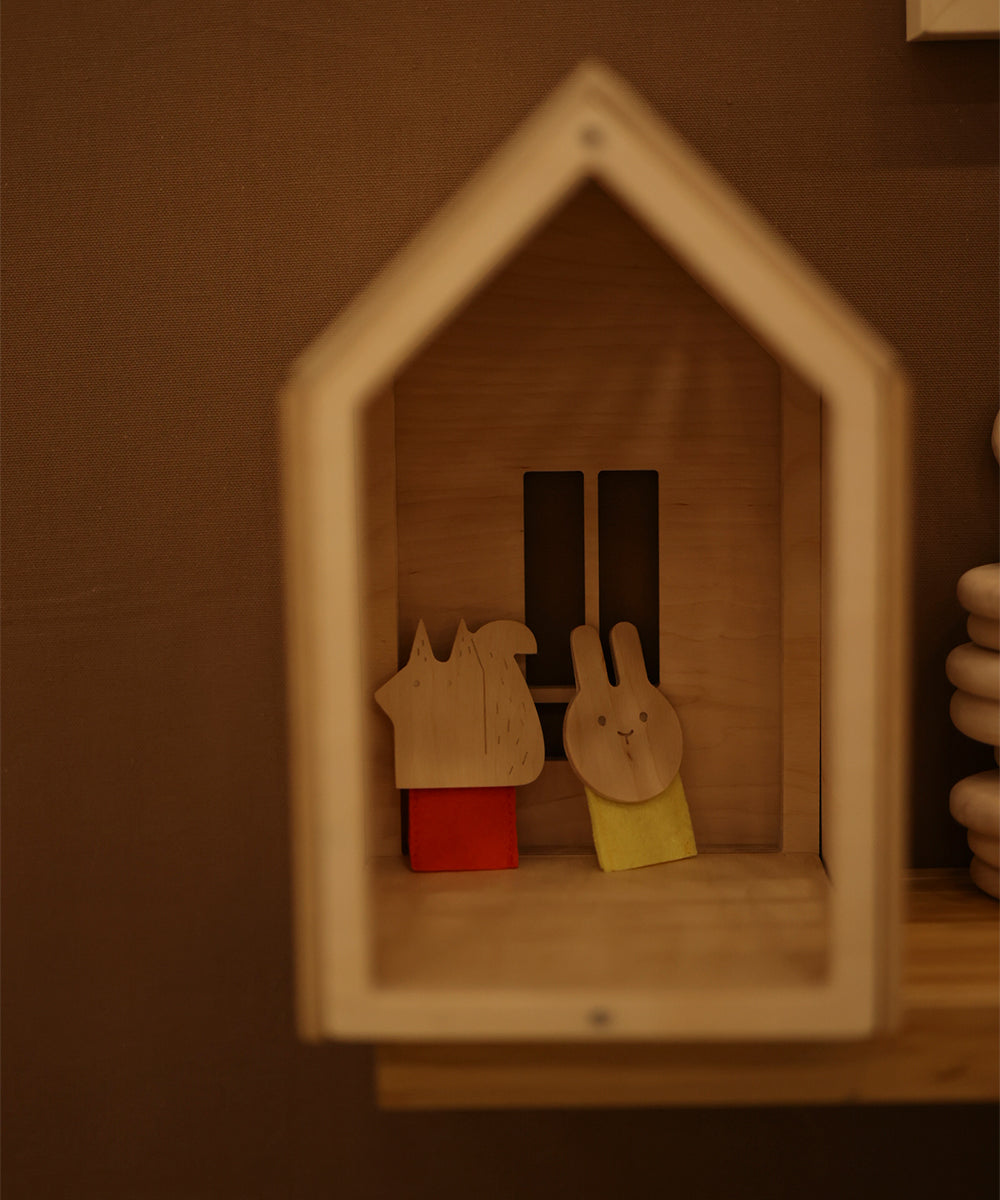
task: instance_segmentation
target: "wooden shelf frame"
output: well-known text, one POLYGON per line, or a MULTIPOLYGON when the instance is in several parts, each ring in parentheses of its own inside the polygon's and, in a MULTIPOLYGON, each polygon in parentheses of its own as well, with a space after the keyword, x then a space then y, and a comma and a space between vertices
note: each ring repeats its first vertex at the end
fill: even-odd
POLYGON ((907 41, 975 40, 996 39, 1000 34, 1000 8, 995 0, 907 0, 906 9, 907 41))
MULTIPOLYGON (((585 184, 605 192, 793 379, 822 401, 823 554, 822 719, 822 861, 830 880, 828 972, 809 987, 728 991, 701 1005, 675 980, 669 992, 619 1005, 613 1027, 620 1040, 658 1037, 857 1036, 892 1025, 896 995, 908 733, 909 389, 893 351, 848 308, 625 83, 600 64, 586 63, 574 72, 296 363, 283 394, 283 415, 299 1030, 306 1038, 569 1037, 582 1035, 580 997, 564 987, 541 993, 535 982, 518 997, 508 989, 427 992, 379 985, 374 957, 378 841, 387 832, 374 801, 390 759, 378 750, 371 715, 373 641, 381 654, 397 637, 391 590, 378 583, 392 544, 382 509, 370 503, 363 430, 437 334, 585 184)), ((800 795, 784 812, 799 825, 785 846, 799 851, 809 830, 800 795)), ((810 571, 810 548, 788 527, 791 571, 810 571)), ((804 649, 816 633, 786 607, 780 617, 804 649)), ((789 755, 781 765, 788 776, 816 778, 814 764, 789 755)), ((387 476, 391 458, 378 458, 387 476)))
POLYGON ((401 1044, 377 1047, 376 1084, 379 1106, 389 1110, 778 1105, 802 1104, 990 1102, 1000 1095, 1000 1061, 998 959, 1000 944, 997 903, 973 887, 964 871, 922 871, 909 873, 901 1026, 895 1033, 860 1042, 696 1044, 401 1044))

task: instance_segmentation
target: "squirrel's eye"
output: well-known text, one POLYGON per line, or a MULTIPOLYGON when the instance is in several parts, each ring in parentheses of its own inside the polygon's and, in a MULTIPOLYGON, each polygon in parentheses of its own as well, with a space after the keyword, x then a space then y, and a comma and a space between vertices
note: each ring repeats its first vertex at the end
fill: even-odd
POLYGON ((646 722, 648 719, 648 714, 644 711, 639 712, 639 717, 642 722, 646 722))
POLYGON ((599 726, 606 726, 606 716, 601 715, 597 718, 599 726))

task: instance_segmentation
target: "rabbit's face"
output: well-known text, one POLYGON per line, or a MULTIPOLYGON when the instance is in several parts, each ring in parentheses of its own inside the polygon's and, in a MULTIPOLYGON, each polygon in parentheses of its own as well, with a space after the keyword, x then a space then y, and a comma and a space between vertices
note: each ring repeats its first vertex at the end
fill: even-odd
POLYGON ((564 726, 564 746, 574 771, 591 789, 606 798, 623 802, 638 802, 652 798, 666 789, 679 771, 682 737, 678 716, 664 695, 648 681, 636 627, 622 622, 611 631, 612 653, 619 683, 613 686, 609 680, 597 631, 585 625, 573 631, 571 645, 578 692, 567 711, 564 726))

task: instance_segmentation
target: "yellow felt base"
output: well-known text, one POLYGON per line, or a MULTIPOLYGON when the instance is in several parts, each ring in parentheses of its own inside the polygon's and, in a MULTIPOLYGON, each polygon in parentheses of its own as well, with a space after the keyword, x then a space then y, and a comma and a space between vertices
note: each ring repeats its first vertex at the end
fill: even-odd
POLYGON ((638 803, 620 803, 605 798, 585 787, 599 864, 604 871, 623 870, 696 856, 697 851, 687 803, 679 773, 665 791, 649 800, 638 803))

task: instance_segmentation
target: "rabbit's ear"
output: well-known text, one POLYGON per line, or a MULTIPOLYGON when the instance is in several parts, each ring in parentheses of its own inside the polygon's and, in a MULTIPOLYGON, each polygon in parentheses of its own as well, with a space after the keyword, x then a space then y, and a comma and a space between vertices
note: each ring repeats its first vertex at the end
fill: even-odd
POLYGON ((593 627, 585 625, 573 629, 570 638, 570 646, 576 684, 578 692, 587 692, 606 691, 610 686, 603 653, 598 632, 593 627))
POLYGON ((610 647, 618 684, 627 683, 633 688, 649 682, 638 631, 633 623, 620 622, 613 627, 610 633, 610 647))

